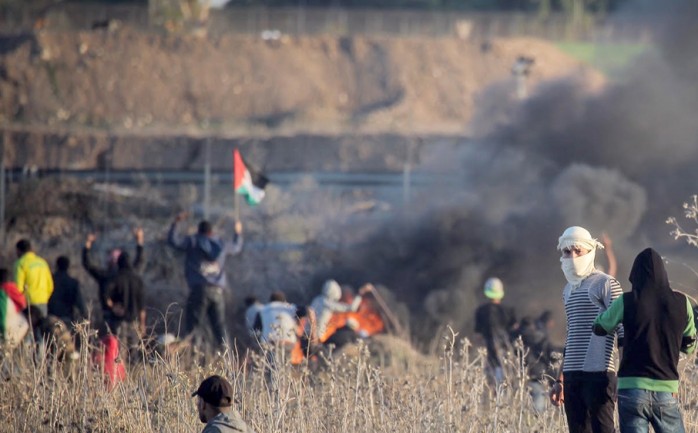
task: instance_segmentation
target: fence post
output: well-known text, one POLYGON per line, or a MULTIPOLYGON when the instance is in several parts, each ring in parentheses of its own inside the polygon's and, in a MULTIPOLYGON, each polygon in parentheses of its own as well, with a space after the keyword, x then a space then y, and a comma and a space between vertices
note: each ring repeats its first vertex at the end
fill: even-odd
POLYGON ((0 140, 0 249, 4 252, 6 239, 5 226, 5 200, 6 182, 5 159, 5 143, 10 141, 10 130, 5 129, 0 140))
POLYGON ((203 218, 208 221, 210 214, 210 206, 211 184, 211 136, 205 138, 205 153, 204 176, 204 189, 203 218))

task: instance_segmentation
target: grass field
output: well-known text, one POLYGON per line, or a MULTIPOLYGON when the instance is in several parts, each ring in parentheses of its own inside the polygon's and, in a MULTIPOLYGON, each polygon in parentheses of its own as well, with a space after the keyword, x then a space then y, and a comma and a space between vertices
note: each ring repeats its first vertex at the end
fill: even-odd
MULTIPOLYGON (((514 356, 508 361, 509 378, 496 392, 488 386, 483 370, 483 350, 471 350, 467 340, 457 341, 455 336, 443 337, 440 357, 421 357, 419 362, 393 356, 393 362, 387 364, 363 347, 348 355, 332 360, 326 368, 312 373, 308 368, 282 366, 272 370, 271 379, 264 373, 263 356, 244 363, 243 357, 229 353, 206 365, 187 365, 179 357, 159 358, 130 367, 128 379, 111 391, 106 390, 99 372, 90 365, 87 352, 83 351, 79 360, 66 371, 55 363, 33 363, 25 352, 5 353, 0 365, 3 377, 0 383, 0 416, 3 432, 194 432, 202 430, 191 394, 201 380, 211 374, 224 375, 235 388, 236 406, 246 421, 258 432, 299 432, 314 433, 337 432, 502 432, 564 432, 565 426, 562 411, 551 406, 539 417, 532 410, 520 361, 514 356)), ((696 432, 696 370, 692 363, 682 369, 683 383, 681 393, 688 432, 696 432)))
POLYGON ((629 66, 635 57, 649 49, 648 45, 640 44, 599 44, 580 42, 561 42, 556 44, 561 50, 574 57, 598 69, 609 77, 617 77, 623 68, 629 66))

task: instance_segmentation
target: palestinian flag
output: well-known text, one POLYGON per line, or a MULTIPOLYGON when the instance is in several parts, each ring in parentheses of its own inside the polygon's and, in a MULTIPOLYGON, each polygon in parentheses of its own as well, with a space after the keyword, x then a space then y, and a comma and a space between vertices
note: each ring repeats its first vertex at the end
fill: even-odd
POLYGON ((265 194, 264 188, 269 181, 264 175, 255 171, 248 166, 236 148, 233 155, 234 159, 233 167, 234 175, 234 189, 236 193, 244 196, 247 203, 252 206, 257 205, 264 198, 265 194))
POLYGON ((26 307, 26 301, 23 294, 19 293, 14 283, 7 282, 2 284, 0 291, 0 339, 11 347, 18 345, 23 339, 29 328, 29 324, 24 316, 20 311, 26 307))

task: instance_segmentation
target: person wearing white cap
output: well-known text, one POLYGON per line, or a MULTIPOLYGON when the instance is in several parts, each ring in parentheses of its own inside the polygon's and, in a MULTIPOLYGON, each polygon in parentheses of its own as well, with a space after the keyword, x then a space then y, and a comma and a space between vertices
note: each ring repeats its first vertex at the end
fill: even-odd
POLYGON ((504 380, 504 372, 501 358, 510 345, 510 335, 515 330, 517 322, 513 309, 504 306, 500 303, 504 296, 504 287, 502 281, 498 278, 489 278, 484 284, 484 294, 490 301, 478 307, 475 313, 475 332, 481 335, 484 339, 487 350, 488 372, 497 385, 504 380))
POLYGON ((316 314, 317 325, 317 336, 322 343, 330 336, 327 333, 327 327, 334 313, 351 312, 357 311, 362 301, 362 296, 372 290, 372 286, 368 284, 363 286, 359 291, 359 295, 354 298, 352 303, 348 304, 340 301, 342 294, 342 290, 339 284, 334 280, 329 279, 324 283, 321 295, 316 296, 312 301, 310 306, 316 314))
POLYGON ((594 265, 595 251, 604 247, 586 229, 576 226, 566 228, 559 240, 557 248, 562 254, 561 267, 567 283, 563 291, 563 300, 567 321, 567 335, 561 372, 550 392, 551 403, 556 406, 563 404, 570 433, 615 433, 614 415, 616 388, 616 352, 617 340, 623 338, 623 328, 606 336, 593 335, 592 328, 595 318, 608 309, 612 302, 622 294, 622 288, 616 279, 597 270, 594 265))

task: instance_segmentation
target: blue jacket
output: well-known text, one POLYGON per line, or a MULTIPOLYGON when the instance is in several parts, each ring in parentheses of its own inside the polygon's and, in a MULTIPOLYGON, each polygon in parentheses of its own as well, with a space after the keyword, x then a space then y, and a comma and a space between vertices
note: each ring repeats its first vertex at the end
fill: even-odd
POLYGON ((177 224, 173 223, 170 227, 168 235, 168 242, 175 248, 185 252, 185 276, 187 283, 190 287, 205 285, 212 285, 224 288, 227 287, 226 277, 224 269, 225 261, 228 255, 234 255, 242 252, 243 242, 242 235, 234 235, 233 240, 228 242, 215 238, 200 234, 189 235, 184 237, 179 236, 176 232, 177 224))

